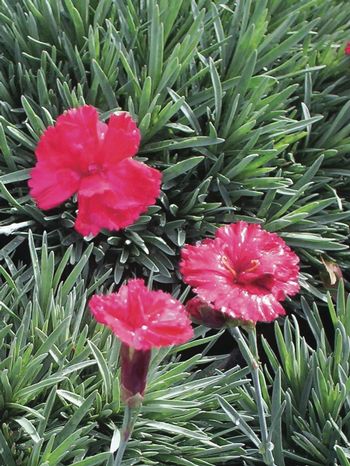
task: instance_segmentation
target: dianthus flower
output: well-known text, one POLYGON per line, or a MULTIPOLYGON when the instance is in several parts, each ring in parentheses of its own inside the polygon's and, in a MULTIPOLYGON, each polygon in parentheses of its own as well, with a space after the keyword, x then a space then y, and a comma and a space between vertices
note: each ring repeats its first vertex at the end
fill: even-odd
POLYGON ((37 160, 29 181, 30 193, 40 208, 44 210, 56 207, 76 193, 78 194, 78 214, 75 225, 76 230, 84 236, 91 234, 95 235, 103 229, 118 230, 132 224, 154 202, 160 191, 161 172, 131 158, 139 151, 140 133, 134 121, 127 112, 121 112, 111 115, 108 124, 99 121, 97 111, 93 106, 85 105, 68 111, 58 117, 55 125, 48 128, 41 137, 35 152, 37 160))
POLYGON ((97 321, 109 327, 122 342, 121 353, 121 380, 123 399, 130 404, 137 402, 143 395, 145 389, 147 373, 152 349, 186 342, 194 335, 189 318, 183 305, 169 294, 162 291, 149 291, 141 279, 133 279, 121 287, 119 292, 103 296, 96 295, 91 298, 89 305, 94 316, 97 321))
POLYGON ((268 322, 286 313, 280 302, 295 294, 299 291, 298 277, 299 273, 299 258, 277 234, 267 232, 258 225, 241 221, 234 224, 227 225, 218 229, 214 239, 207 239, 194 245, 186 245, 181 252, 182 260, 180 264, 180 269, 185 282, 192 286, 197 296, 232 319, 255 322, 259 321, 268 322))
POLYGON ((346 55, 350 55, 350 42, 348 42, 345 47, 345 53, 346 55))

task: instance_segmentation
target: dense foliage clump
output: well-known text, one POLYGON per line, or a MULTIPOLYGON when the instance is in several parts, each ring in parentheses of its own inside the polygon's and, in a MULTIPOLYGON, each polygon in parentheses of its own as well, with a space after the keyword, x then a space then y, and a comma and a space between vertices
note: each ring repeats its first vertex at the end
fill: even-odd
POLYGON ((140 157, 163 171, 163 189, 160 201, 133 226, 118 234, 101 234, 94 239, 94 258, 101 268, 113 263, 115 282, 136 271, 154 271, 154 280, 163 283, 178 283, 173 258, 185 241, 193 241, 213 232, 217 224, 242 218, 264 223, 269 230, 278 232, 304 257, 305 273, 317 277, 314 271, 323 267, 319 255, 330 255, 346 265, 345 247, 348 215, 346 201, 348 172, 345 167, 348 131, 347 92, 347 59, 344 54, 345 29, 350 17, 349 10, 337 1, 331 8, 323 2, 282 1, 241 2, 232 10, 227 2, 113 2, 107 0, 98 2, 5 2, 1 3, 1 112, 2 230, 4 234, 23 236, 30 227, 38 236, 46 229, 52 249, 74 244, 77 261, 87 244, 71 230, 76 208, 74 199, 61 208, 45 213, 38 210, 28 196, 27 179, 35 161, 33 152, 40 134, 65 109, 85 102, 97 106, 105 119, 117 108, 128 110, 137 120, 143 136, 140 157))
MULTIPOLYGON (((343 51, 349 38, 350 8, 346 0, 252 0, 231 2, 227 0, 74 0, 0 0, 0 237, 0 464, 28 466, 90 466, 110 463, 122 417, 118 384, 118 344, 107 331, 92 323, 86 311, 86 299, 96 290, 107 290, 132 276, 144 277, 156 288, 166 289, 184 301, 187 293, 177 268, 181 246, 213 235, 219 225, 242 220, 263 224, 268 231, 278 233, 301 258, 301 295, 287 306, 301 318, 287 317, 283 332, 276 323, 274 340, 264 342, 266 365, 261 373, 263 392, 277 465, 349 465, 348 439, 350 315, 343 288, 339 288, 337 309, 325 294, 338 266, 343 272, 346 287, 350 262, 348 247, 349 222, 350 60, 343 51), (56 209, 41 212, 29 195, 28 184, 38 137, 65 109, 88 103, 98 108, 104 121, 117 110, 129 110, 143 133, 138 159, 163 172, 160 199, 133 225, 119 232, 104 231, 93 238, 84 238, 72 229, 78 205, 74 197, 56 209)), ((125 465, 182 465, 254 464, 261 459, 256 442, 258 427, 255 403, 247 369, 226 369, 227 355, 212 356, 220 345, 220 335, 198 326, 195 341, 154 354, 146 400, 125 458, 125 465)))

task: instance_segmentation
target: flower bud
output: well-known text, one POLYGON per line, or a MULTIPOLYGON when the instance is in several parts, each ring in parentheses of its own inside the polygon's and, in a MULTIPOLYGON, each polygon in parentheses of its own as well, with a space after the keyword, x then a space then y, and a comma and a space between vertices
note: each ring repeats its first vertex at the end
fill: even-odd
POLYGON ((151 357, 151 350, 137 350, 123 343, 122 343, 120 352, 121 368, 121 393, 123 402, 130 407, 137 407, 142 403, 144 392, 146 387, 148 370, 151 357))
POLYGON ((225 326, 227 322, 227 316, 220 311, 214 309, 208 304, 197 297, 195 297, 188 301, 186 305, 186 309, 188 313, 193 321, 199 324, 204 325, 209 328, 217 329, 221 328, 225 326))

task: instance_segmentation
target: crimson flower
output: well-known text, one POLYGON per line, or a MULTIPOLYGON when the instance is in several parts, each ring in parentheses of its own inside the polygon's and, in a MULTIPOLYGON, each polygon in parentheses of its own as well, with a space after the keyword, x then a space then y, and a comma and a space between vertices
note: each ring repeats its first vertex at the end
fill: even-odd
POLYGON ((265 231, 258 225, 241 221, 234 224, 224 226, 218 229, 214 239, 207 239, 194 245, 186 245, 181 251, 182 259, 180 267, 185 282, 193 286, 198 296, 216 309, 226 314, 231 318, 246 321, 271 321, 280 315, 284 315, 285 311, 280 302, 288 296, 295 295, 299 290, 298 278, 299 272, 299 258, 278 235, 265 231))
POLYGON ((350 42, 348 42, 345 47, 345 53, 346 55, 350 55, 350 42))
POLYGON ((111 328, 114 334, 124 343, 137 350, 146 350, 156 347, 160 347, 183 343, 191 338, 193 333, 190 321, 183 305, 169 294, 162 291, 156 291, 148 290, 142 279, 131 279, 126 285, 122 285, 118 292, 107 295, 94 295, 91 299, 89 305, 94 316, 97 321, 111 328))
POLYGON ((35 152, 37 160, 29 181, 30 193, 40 208, 44 210, 56 207, 76 193, 78 194, 78 214, 75 225, 76 230, 84 236, 91 234, 95 235, 103 229, 118 230, 132 224, 154 202, 160 191, 160 172, 131 158, 137 153, 140 141, 140 133, 134 121, 127 112, 118 112, 110 117, 108 124, 99 121, 97 111, 93 106, 86 105, 67 111, 58 117, 55 125, 48 128, 41 137, 35 152))
POLYGON ((193 336, 193 330, 184 306, 170 295, 162 291, 149 291, 141 279, 132 279, 125 285, 121 286, 118 293, 114 293, 104 296, 95 295, 91 299, 89 305, 94 316, 97 321, 111 328, 114 334, 122 341, 121 353, 121 383, 123 400, 130 406, 135 406, 141 402, 146 385, 146 381, 152 348, 184 343, 193 336))

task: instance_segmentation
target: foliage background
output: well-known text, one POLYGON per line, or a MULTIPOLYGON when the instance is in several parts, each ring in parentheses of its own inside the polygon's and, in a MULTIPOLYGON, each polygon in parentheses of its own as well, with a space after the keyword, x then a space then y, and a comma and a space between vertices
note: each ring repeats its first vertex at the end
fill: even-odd
MULTIPOLYGON (((323 260, 336 262, 345 273, 346 284, 350 260, 348 251, 349 209, 349 59, 344 54, 344 46, 349 37, 350 7, 345 0, 248 0, 244 1, 96 0, 0 0, 0 202, 1 264, 0 385, 1 414, 0 453, 7 465, 68 464, 91 465, 106 462, 109 436, 120 420, 115 369, 118 346, 101 328, 95 329, 85 311, 86 294, 115 285, 131 275, 151 277, 154 285, 172 290, 176 296, 184 296, 176 266, 180 246, 212 234, 218 224, 246 218, 280 234, 302 259, 302 294, 308 301, 319 300, 322 318, 311 321, 314 335, 328 335, 328 343, 316 337, 305 342, 298 335, 298 322, 286 320, 284 362, 293 347, 299 356, 287 368, 273 358, 273 375, 265 380, 276 395, 270 409, 285 403, 280 439, 274 438, 282 465, 285 457, 301 464, 345 465, 348 446, 346 406, 348 402, 348 331, 326 316, 323 260), (82 239, 72 228, 77 206, 74 199, 50 212, 39 212, 28 194, 27 179, 35 162, 34 149, 40 134, 64 109, 86 103, 97 106, 105 119, 118 108, 129 110, 137 120, 143 136, 139 157, 164 172, 161 198, 135 225, 119 233, 105 232, 92 239, 82 239), (297 391, 307 380, 303 407, 297 391), (63 456, 52 454, 60 445, 63 456), (322 334, 324 317, 329 325, 322 334), (294 344, 289 335, 296 332, 294 344), (333 361, 342 361, 342 369, 333 361)), ((221 393, 244 421, 258 430, 250 385, 238 370, 226 371, 212 367, 215 380, 206 378, 207 364, 220 364, 205 353, 187 365, 177 362, 181 349, 163 356, 170 373, 149 396, 164 388, 165 399, 146 406, 129 453, 129 464, 173 464, 167 449, 171 441, 177 464, 240 464, 243 448, 248 462, 259 458, 250 429, 241 431, 220 408, 212 393, 221 393), (180 393, 192 381, 204 384, 192 388, 184 398, 180 393), (165 392, 170 385, 175 391, 174 399, 165 392), (162 425, 171 417, 171 427, 162 425), (210 451, 207 440, 215 444, 210 451)), ((305 317, 299 298, 288 305, 305 317)), ((207 343, 213 345, 217 337, 212 335, 207 343)))

